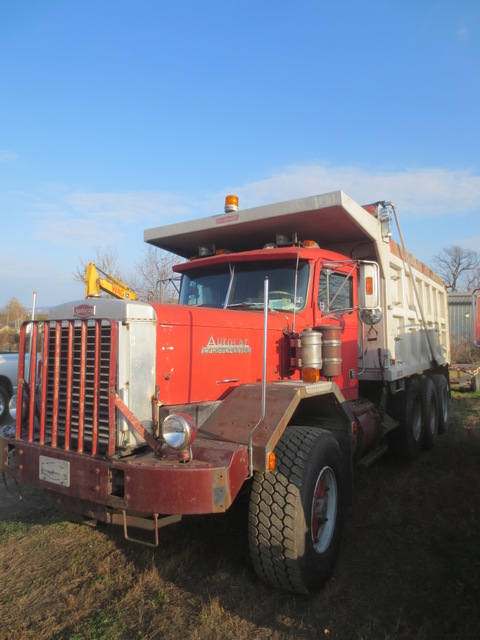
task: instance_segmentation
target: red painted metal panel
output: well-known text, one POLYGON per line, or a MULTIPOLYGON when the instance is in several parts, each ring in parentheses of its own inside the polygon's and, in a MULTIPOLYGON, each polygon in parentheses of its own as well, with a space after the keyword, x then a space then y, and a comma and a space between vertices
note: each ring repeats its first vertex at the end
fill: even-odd
POLYGON ((109 406, 109 432, 108 455, 112 456, 115 452, 116 438, 116 413, 115 409, 116 381, 117 354, 118 336, 118 328, 116 322, 110 321, 111 326, 110 339, 111 343, 110 354, 110 362, 108 386, 109 392, 108 400, 109 406))
MULTIPOLYGON (((157 383, 160 393, 160 399, 165 405, 217 400, 226 396, 237 385, 260 381, 262 374, 263 335, 263 312, 250 312, 205 308, 192 308, 175 305, 165 305, 156 307, 158 317, 161 321, 158 326, 157 343, 160 347, 157 351, 157 383)), ((289 374, 298 379, 300 373, 288 371, 290 360, 290 343, 287 335, 292 329, 293 313, 271 312, 268 317, 269 329, 267 356, 267 380, 277 380, 289 374)), ((306 327, 306 320, 298 313, 296 320, 296 330, 300 331, 306 327)))
POLYGON ((31 327, 31 344, 29 364, 29 411, 29 418, 28 441, 32 443, 34 436, 34 430, 36 417, 35 412, 35 400, 36 378, 36 360, 38 331, 38 324, 32 322, 31 327))
POLYGON ((68 325, 68 337, 67 372, 66 397, 65 404, 65 440, 64 447, 66 450, 70 450, 71 434, 72 410, 72 390, 73 368, 73 353, 74 331, 74 327, 71 321, 68 325))
MULTIPOLYGON (((45 411, 47 396, 47 384, 42 384, 41 402, 40 411, 40 444, 45 444, 46 420, 46 411, 45 411)), ((44 347, 49 343, 50 329, 50 325, 46 322, 43 327, 43 349, 42 372, 44 377, 50 365, 50 360, 48 350, 44 347)))
MULTIPOLYGON (((346 399, 356 399, 358 395, 358 316, 356 312, 343 314, 338 318, 333 314, 323 314, 319 308, 318 299, 313 310, 313 324, 318 330, 323 325, 338 325, 341 329, 341 374, 333 378, 346 399)), ((353 306, 357 307, 357 270, 351 271, 353 265, 349 264, 344 267, 339 266, 336 271, 352 276, 353 306)), ((318 291, 320 275, 323 266, 320 262, 316 267, 313 285, 314 291, 318 291)))
POLYGON ((25 361, 25 346, 26 326, 24 323, 21 328, 19 351, 18 379, 17 398, 17 408, 18 406, 16 421, 16 438, 21 439, 22 423, 22 411, 24 395, 25 361))
POLYGON ((54 368, 53 391, 53 402, 52 425, 52 447, 57 447, 57 442, 58 415, 59 397, 60 373, 61 342, 61 322, 55 322, 54 368))
POLYGON ((85 320, 81 320, 81 338, 80 361, 80 369, 79 373, 80 377, 79 394, 78 428, 77 452, 81 453, 84 449, 84 432, 85 410, 85 392, 86 370, 87 335, 87 325, 85 320))
POLYGON ((93 400, 92 432, 92 455, 96 455, 98 444, 98 421, 99 399, 100 362, 101 332, 101 326, 98 321, 95 324, 95 337, 94 370, 93 375, 94 379, 93 400))

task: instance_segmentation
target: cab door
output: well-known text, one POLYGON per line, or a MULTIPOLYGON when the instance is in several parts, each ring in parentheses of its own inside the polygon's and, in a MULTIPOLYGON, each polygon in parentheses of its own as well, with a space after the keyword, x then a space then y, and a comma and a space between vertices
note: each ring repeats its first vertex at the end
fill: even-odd
POLYGON ((339 326, 341 330, 341 375, 333 379, 342 391, 346 399, 355 399, 358 395, 358 325, 356 285, 357 279, 357 264, 352 262, 347 263, 330 261, 319 262, 315 275, 314 288, 316 297, 314 311, 314 324, 316 328, 327 325, 339 326))

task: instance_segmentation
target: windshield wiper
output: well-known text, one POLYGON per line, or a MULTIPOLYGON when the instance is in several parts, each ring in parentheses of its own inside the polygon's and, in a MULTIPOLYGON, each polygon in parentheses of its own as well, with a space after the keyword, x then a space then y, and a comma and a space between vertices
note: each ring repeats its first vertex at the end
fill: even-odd
POLYGON ((262 302, 251 302, 241 301, 243 302, 229 303, 226 308, 254 308, 263 309, 264 303, 262 302))

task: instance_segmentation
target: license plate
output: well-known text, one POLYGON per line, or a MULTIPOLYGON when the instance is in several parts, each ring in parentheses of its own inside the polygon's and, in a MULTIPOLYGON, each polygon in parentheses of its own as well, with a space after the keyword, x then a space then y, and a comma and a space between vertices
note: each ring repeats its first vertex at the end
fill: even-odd
POLYGON ((70 463, 67 461, 60 460, 44 456, 39 456, 39 479, 58 485, 69 487, 70 485, 70 463))

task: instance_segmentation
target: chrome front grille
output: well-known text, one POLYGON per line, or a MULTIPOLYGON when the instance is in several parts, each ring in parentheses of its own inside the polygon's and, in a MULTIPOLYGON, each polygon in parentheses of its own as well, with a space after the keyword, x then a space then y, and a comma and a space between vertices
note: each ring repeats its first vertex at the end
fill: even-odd
MULTIPOLYGON (((42 444, 87 454, 112 454, 115 449, 115 391, 117 328, 116 323, 110 320, 88 319, 28 323, 22 329, 19 369, 19 378, 27 381, 19 387, 19 393, 26 393, 30 411, 27 438, 31 441, 38 441, 42 444), (31 344, 32 363, 37 361, 39 369, 30 367, 28 374, 25 368, 25 346, 31 344), (34 394, 29 393, 31 388, 36 390, 34 394), (31 327, 29 334, 26 327, 31 327)), ((17 425, 17 437, 25 437, 17 425)))

